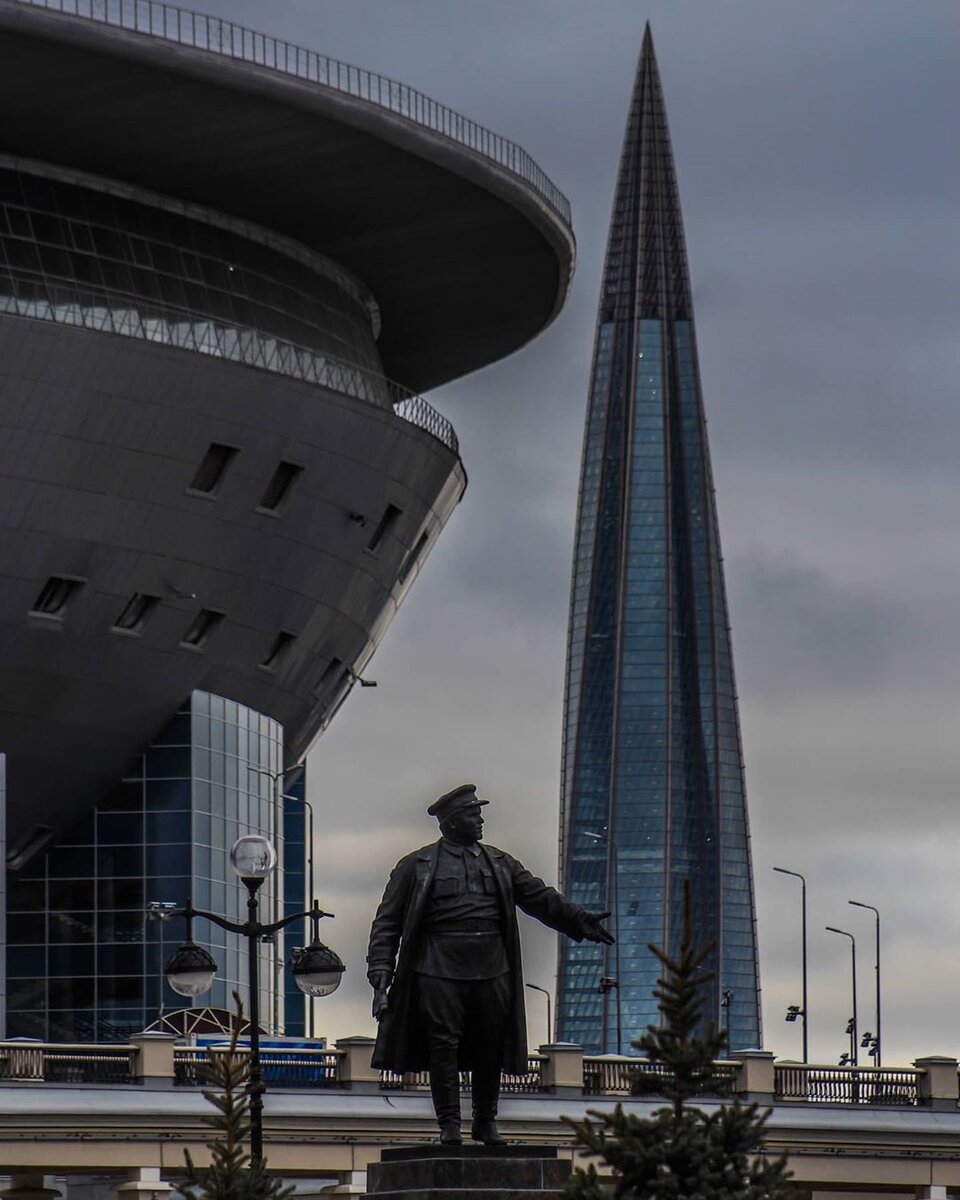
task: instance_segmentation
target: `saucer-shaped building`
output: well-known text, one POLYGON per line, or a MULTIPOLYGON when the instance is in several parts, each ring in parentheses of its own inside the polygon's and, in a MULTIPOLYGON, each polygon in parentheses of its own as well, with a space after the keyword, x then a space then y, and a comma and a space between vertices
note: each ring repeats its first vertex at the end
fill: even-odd
MULTIPOLYGON (((194 696, 270 723, 256 735, 272 748, 254 772, 272 776, 300 760, 356 682, 467 484, 454 429, 419 395, 517 350, 550 322, 566 298, 575 249, 565 199, 523 150, 404 85, 219 20, 156 3, 0 0, 0 707, 0 748, 7 756, 7 862, 13 871, 25 871, 112 790, 194 696)), ((239 724, 252 753, 251 717, 239 724)))

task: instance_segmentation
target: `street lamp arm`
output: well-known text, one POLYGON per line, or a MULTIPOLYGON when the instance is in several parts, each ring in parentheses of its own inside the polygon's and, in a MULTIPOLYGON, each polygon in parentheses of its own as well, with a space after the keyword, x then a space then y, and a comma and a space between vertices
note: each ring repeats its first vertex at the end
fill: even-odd
POLYGON ((249 933, 248 923, 240 923, 231 921, 216 914, 203 910, 194 909, 191 905, 175 911, 172 916, 183 916, 189 921, 195 918, 207 919, 219 927, 227 931, 242 934, 249 933))
MULTIPOLYGON (((278 931, 295 921, 304 918, 312 918, 319 919, 325 917, 332 917, 336 915, 314 908, 307 911, 289 915, 276 922, 258 925, 256 930, 257 934, 268 935, 278 931)), ((246 925, 239 928, 245 929, 246 925)))

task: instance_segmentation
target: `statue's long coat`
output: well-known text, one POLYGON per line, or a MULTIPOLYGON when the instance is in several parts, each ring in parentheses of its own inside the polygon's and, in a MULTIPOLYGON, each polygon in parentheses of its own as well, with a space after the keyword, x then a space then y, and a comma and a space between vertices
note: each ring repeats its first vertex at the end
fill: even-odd
MULTIPOLYGON (((374 1067, 401 1072, 421 1071, 429 1066, 423 1023, 418 1014, 418 978, 415 969, 424 930, 425 911, 438 860, 440 841, 403 857, 392 872, 372 925, 368 953, 368 974, 384 970, 392 975, 387 1012, 381 1020, 372 1061, 374 1067)), ((496 882, 503 910, 503 933, 512 977, 512 999, 505 1040, 503 1070, 514 1074, 527 1071, 527 1053, 521 949, 515 909, 519 908, 548 926, 581 942, 583 935, 580 919, 584 910, 563 897, 508 854, 490 845, 479 846, 496 882)), ((461 1061, 462 1068, 473 1064, 461 1061)))

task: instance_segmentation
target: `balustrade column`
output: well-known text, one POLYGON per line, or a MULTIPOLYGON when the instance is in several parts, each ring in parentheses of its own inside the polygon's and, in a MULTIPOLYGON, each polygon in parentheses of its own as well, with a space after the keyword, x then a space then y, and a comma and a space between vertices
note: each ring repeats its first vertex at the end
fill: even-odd
POLYGON ((365 1036, 352 1036, 336 1040, 335 1047, 341 1056, 337 1082, 353 1091, 370 1092, 379 1090, 380 1080, 380 1071, 371 1066, 371 1059, 376 1039, 365 1036))
POLYGON ((175 1035, 159 1032, 144 1032, 130 1037, 130 1044, 134 1052, 131 1070, 133 1078, 142 1081, 147 1087, 172 1087, 175 1079, 174 1054, 174 1044, 176 1040, 175 1035))
POLYGON ((564 1096, 583 1095, 583 1064, 584 1052, 582 1046, 571 1044, 548 1044, 539 1046, 539 1052, 542 1057, 541 1068, 541 1086, 543 1091, 564 1096))
POLYGON ((131 1170, 127 1181, 120 1184, 115 1189, 119 1200, 164 1200, 173 1189, 171 1184, 165 1182, 160 1178, 160 1167, 142 1167, 131 1170))
POLYGON ((748 1049, 731 1053, 731 1059, 740 1063, 740 1068, 734 1081, 734 1091, 748 1102, 757 1102, 763 1104, 772 1104, 775 1096, 775 1055, 767 1051, 748 1049))
POLYGON ((944 1111, 956 1111, 960 1090, 958 1086, 958 1059, 942 1056, 927 1056, 915 1060, 913 1065, 919 1073, 918 1084, 918 1095, 921 1106, 944 1111))

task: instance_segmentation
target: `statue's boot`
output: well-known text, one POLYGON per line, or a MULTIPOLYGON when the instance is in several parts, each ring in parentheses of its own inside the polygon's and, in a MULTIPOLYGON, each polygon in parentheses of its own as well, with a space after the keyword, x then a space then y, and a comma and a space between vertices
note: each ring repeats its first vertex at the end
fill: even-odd
POLYGON ((494 1066, 485 1065, 473 1071, 472 1082, 472 1100, 473 1118, 471 1130, 471 1138, 486 1145, 506 1145, 505 1139, 500 1135, 496 1123, 500 1083, 500 1069, 499 1056, 494 1056, 494 1066))
POLYGON ((440 1133, 440 1143, 446 1145, 461 1145, 460 1085, 456 1049, 444 1049, 431 1053, 430 1064, 430 1083, 433 1102, 440 1133))

